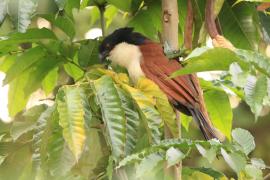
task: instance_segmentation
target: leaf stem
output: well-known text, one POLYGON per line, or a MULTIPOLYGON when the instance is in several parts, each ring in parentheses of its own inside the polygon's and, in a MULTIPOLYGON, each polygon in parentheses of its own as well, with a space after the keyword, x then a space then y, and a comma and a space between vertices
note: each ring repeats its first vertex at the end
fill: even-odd
POLYGON ((105 19, 104 15, 105 9, 105 5, 103 4, 104 5, 99 5, 98 7, 100 14, 100 23, 102 32, 102 36, 103 38, 106 34, 105 33, 105 19))

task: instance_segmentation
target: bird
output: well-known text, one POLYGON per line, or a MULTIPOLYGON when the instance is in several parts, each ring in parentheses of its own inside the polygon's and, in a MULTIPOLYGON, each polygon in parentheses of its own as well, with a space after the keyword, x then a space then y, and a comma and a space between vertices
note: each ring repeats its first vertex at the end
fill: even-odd
POLYGON ((176 59, 168 59, 164 52, 162 44, 156 42, 137 32, 134 32, 134 28, 130 27, 123 27, 116 30, 103 39, 99 46, 99 57, 103 62, 107 59, 109 60, 114 64, 118 65, 126 69, 132 81, 136 83, 140 77, 145 77, 153 81, 167 96, 169 101, 174 108, 188 116, 192 116, 197 123, 205 139, 217 139, 224 142, 225 137, 219 130, 214 127, 210 119, 204 102, 202 89, 201 90, 197 76, 193 74, 178 76, 174 78, 170 78, 170 75, 174 72, 183 68, 180 61, 176 59))

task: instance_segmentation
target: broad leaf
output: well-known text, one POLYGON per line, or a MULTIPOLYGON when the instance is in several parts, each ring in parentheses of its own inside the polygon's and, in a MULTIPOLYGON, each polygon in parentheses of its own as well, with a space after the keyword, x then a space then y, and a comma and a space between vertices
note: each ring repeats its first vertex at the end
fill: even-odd
POLYGON ((64 64, 64 69, 67 73, 69 76, 70 76, 76 81, 83 77, 84 73, 84 71, 77 66, 72 63, 68 63, 64 64))
POLYGON ((87 67, 92 65, 97 64, 99 63, 98 50, 98 46, 99 44, 97 40, 87 40, 86 42, 82 43, 82 44, 78 52, 78 61, 79 65, 83 67, 87 67))
POLYGON ((42 15, 41 17, 49 21, 55 26, 62 30, 65 34, 66 33, 72 40, 75 35, 75 26, 72 20, 67 16, 57 16, 55 17, 54 15, 46 14, 47 15, 42 15))
POLYGON ((29 29, 24 33, 14 33, 9 35, 6 39, 0 40, 0 51, 1 53, 1 49, 11 45, 28 42, 35 42, 47 39, 54 39, 55 41, 56 37, 55 35, 51 30, 44 28, 40 29, 29 29))
POLYGON ((87 102, 86 104, 87 99, 84 91, 81 87, 71 86, 65 86, 58 92, 57 97, 57 109, 59 113, 59 123, 63 130, 63 136, 69 147, 78 162, 78 160, 83 150, 85 143, 86 136, 85 127, 85 120, 88 114, 87 111, 87 102))
POLYGON ((240 58, 232 51, 224 48, 217 48, 206 50, 201 48, 197 50, 193 50, 199 52, 195 54, 195 52, 191 55, 188 57, 186 61, 184 61, 184 68, 180 70, 173 73, 172 76, 173 77, 185 74, 189 74, 197 72, 207 71, 222 70, 228 70, 231 63, 234 62, 239 62, 240 66, 244 65, 242 64, 244 63, 240 62, 240 58))
POLYGON ((7 71, 6 76, 4 82, 4 84, 6 84, 13 80, 14 78, 19 77, 21 73, 28 69, 29 67, 35 63, 41 58, 45 55, 45 50, 39 46, 36 47, 31 49, 30 49, 24 53, 20 56, 18 56, 16 61, 14 65, 12 65, 10 69, 7 71))
POLYGON ((184 159, 185 155, 185 154, 178 149, 177 149, 173 147, 172 147, 170 148, 169 148, 166 152, 167 168, 172 166, 178 163, 183 159, 184 159))
POLYGON ((216 149, 213 147, 212 147, 209 149, 208 150, 204 148, 204 147, 199 144, 196 144, 196 147, 202 156, 206 158, 210 163, 212 163, 216 157, 216 149))
POLYGON ((157 108, 164 122, 170 130, 173 136, 177 138, 178 136, 179 138, 179 131, 176 116, 174 111, 170 103, 169 102, 167 97, 154 82, 150 80, 145 78, 140 78, 142 79, 139 79, 135 87, 139 89, 156 102, 155 105, 157 108))
POLYGON ((121 100, 119 96, 116 88, 114 84, 112 79, 108 76, 104 76, 97 80, 96 80, 92 83, 95 90, 96 96, 99 104, 101 108, 102 116, 103 120, 106 125, 106 130, 108 134, 108 138, 112 149, 112 154, 115 160, 119 160, 119 158, 123 157, 125 153, 126 134, 127 130, 127 122, 125 117, 125 113, 122 107, 121 106, 121 100))
POLYGON ((161 135, 159 128, 161 126, 162 120, 161 116, 154 106, 153 99, 150 98, 146 96, 140 91, 137 89, 136 89, 124 84, 122 86, 125 91, 128 92, 135 102, 137 106, 140 110, 141 115, 146 129, 150 144, 151 143, 157 143, 160 141, 161 135))
POLYGON ((257 119, 261 112, 263 104, 262 105, 264 97, 267 95, 267 78, 264 76, 260 76, 257 80, 255 76, 251 76, 251 75, 247 78, 247 82, 244 88, 245 96, 245 100, 250 107, 252 112, 255 114, 255 118, 257 119))
POLYGON ((230 140, 231 138, 232 121, 233 117, 232 110, 230 104, 230 102, 228 96, 224 91, 213 90, 209 90, 205 92, 204 93, 204 97, 207 109, 208 112, 211 120, 214 126, 218 129, 230 140))
POLYGON ((239 154, 235 153, 230 153, 230 154, 226 152, 227 151, 222 148, 221 151, 221 153, 224 159, 229 166, 237 173, 238 173, 245 168, 246 163, 246 159, 239 154))
POLYGON ((19 32, 26 32, 27 27, 30 25, 32 16, 34 13, 37 7, 37 0, 9 0, 8 9, 8 13, 11 17, 13 21, 15 26, 19 32))
POLYGON ((50 71, 49 72, 46 76, 42 82, 42 87, 46 94, 47 95, 52 92, 56 85, 57 85, 58 75, 58 71, 59 69, 60 68, 56 67, 54 68, 50 71))
POLYGON ((241 147, 243 151, 246 155, 250 155, 248 154, 251 153, 255 148, 255 143, 254 138, 249 131, 239 128, 237 128, 233 130, 232 133, 233 140, 237 142, 241 147))
POLYGON ((122 106, 125 113, 127 123, 126 130, 127 128, 126 139, 126 155, 128 155, 132 153, 138 140, 138 133, 140 120, 138 111, 136 109, 132 99, 128 94, 121 89, 119 88, 117 88, 118 93, 121 100, 122 106))

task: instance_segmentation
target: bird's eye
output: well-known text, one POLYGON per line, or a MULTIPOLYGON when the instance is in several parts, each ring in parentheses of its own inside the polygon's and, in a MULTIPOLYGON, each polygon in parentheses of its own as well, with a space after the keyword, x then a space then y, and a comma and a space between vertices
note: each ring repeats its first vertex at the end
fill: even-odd
POLYGON ((106 45, 106 48, 110 48, 110 44, 108 42, 106 45))

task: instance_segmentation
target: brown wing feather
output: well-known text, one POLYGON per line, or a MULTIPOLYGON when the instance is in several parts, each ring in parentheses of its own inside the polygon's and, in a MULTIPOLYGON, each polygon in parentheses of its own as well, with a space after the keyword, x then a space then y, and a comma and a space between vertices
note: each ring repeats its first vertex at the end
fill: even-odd
POLYGON ((198 78, 194 75, 187 75, 179 76, 170 80, 169 76, 174 72, 182 68, 181 64, 175 60, 170 60, 164 55, 162 47, 160 44, 148 41, 144 44, 139 46, 143 56, 141 67, 146 77, 154 81, 167 95, 171 103, 178 109, 184 113, 188 115, 192 115, 198 122, 200 128, 207 139, 216 138, 222 139, 223 138, 212 125, 207 112, 204 102, 201 89, 199 85, 198 78))

